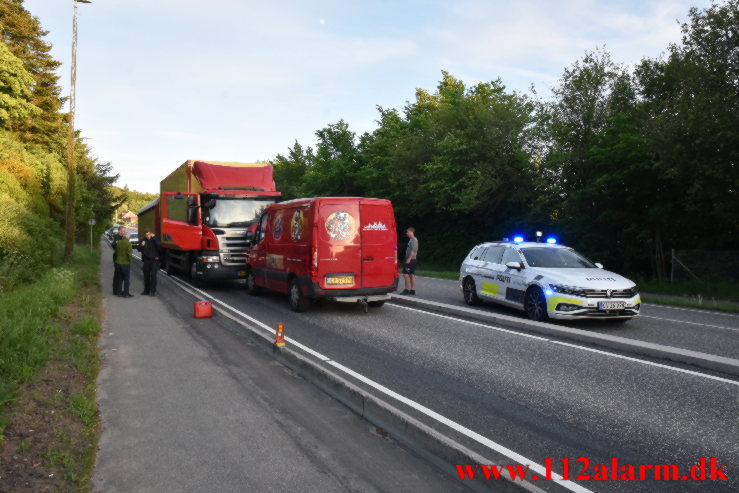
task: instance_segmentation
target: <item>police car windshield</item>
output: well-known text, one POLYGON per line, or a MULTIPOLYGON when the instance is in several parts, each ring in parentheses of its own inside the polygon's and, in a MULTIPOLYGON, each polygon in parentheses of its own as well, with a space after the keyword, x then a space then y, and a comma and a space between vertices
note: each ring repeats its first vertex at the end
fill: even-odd
POLYGON ((538 247, 534 248, 523 248, 520 250, 523 254, 529 266, 541 268, 598 268, 595 264, 590 261, 573 250, 566 248, 545 248, 538 247))

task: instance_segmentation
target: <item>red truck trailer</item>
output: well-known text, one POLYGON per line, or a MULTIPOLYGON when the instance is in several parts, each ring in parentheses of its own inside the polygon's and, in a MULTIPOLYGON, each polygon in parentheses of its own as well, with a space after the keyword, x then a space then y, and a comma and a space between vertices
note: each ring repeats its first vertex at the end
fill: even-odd
POLYGON ((250 246, 247 268, 247 289, 250 294, 257 294, 262 288, 288 294, 289 306, 295 311, 306 311, 310 299, 327 298, 337 301, 364 302, 366 306, 380 307, 398 285, 397 240, 395 220, 391 202, 385 199, 328 197, 320 198, 297 199, 269 206, 262 214, 255 232, 247 235, 250 246))
POLYGON ((265 208, 276 201, 280 195, 276 190, 271 165, 256 163, 242 163, 188 160, 160 182, 160 196, 139 210, 139 237, 144 238, 144 229, 149 229, 160 239, 163 250, 162 261, 168 272, 182 271, 195 280, 218 280, 233 279, 246 276, 247 252, 246 232, 254 229, 265 208))

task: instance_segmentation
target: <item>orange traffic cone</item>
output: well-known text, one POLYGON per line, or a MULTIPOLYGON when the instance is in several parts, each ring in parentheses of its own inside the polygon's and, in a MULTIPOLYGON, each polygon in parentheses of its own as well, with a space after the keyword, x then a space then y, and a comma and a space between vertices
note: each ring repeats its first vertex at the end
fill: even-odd
POLYGON ((284 325, 281 323, 277 325, 277 329, 276 329, 274 346, 277 347, 283 347, 285 346, 284 337, 284 325))

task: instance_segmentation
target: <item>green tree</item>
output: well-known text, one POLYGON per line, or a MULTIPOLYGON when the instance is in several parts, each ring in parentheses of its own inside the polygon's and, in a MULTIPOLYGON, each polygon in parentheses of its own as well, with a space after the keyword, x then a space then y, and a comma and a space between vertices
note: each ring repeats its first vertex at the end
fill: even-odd
POLYGON ((23 62, 26 69, 35 79, 30 98, 30 102, 41 109, 41 113, 32 118, 28 118, 15 123, 14 127, 20 137, 26 142, 38 143, 64 157, 64 115, 60 112, 63 101, 56 71, 62 65, 50 55, 51 45, 42 39, 49 33, 42 29, 37 18, 23 7, 23 0, 0 0, 0 36, 12 53, 23 62))
POLYGON ((286 156, 279 154, 271 162, 274 168, 274 177, 277 189, 282 193, 282 200, 288 200, 302 197, 301 187, 305 176, 308 171, 309 161, 312 151, 311 147, 304 149, 296 140, 293 147, 289 148, 286 156))
POLYGON ((31 92, 34 83, 34 79, 25 69, 21 60, 14 56, 4 43, 0 43, 0 128, 7 129, 19 120, 23 120, 33 115, 40 113, 39 109, 30 102, 31 92))
POLYGON ((731 0, 715 4, 704 10, 690 9, 688 22, 682 25, 682 44, 670 46, 666 59, 644 60, 636 72, 640 83, 642 99, 649 115, 644 130, 657 161, 660 173, 668 185, 663 191, 663 202, 673 204, 669 211, 672 227, 665 232, 666 240, 675 248, 734 248, 739 237, 739 101, 739 2, 731 0))

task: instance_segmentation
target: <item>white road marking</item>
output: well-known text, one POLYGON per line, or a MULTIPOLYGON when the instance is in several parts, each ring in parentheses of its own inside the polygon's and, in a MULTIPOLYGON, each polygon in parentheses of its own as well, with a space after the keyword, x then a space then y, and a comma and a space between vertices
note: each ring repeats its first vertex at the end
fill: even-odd
MULTIPOLYGON (((519 464, 524 465, 528 464, 530 469, 539 474, 541 479, 548 473, 545 467, 521 455, 426 407, 370 379, 290 338, 285 336, 285 340, 324 362, 362 382, 378 391, 395 399, 487 447, 509 458, 519 464)), ((275 332, 272 328, 209 294, 188 284, 174 276, 169 276, 185 291, 191 294, 195 292, 210 299, 214 302, 229 309, 269 332, 275 332)), ((564 480, 561 475, 550 472, 554 482, 571 491, 579 493, 592 493, 592 491, 569 480, 564 480)), ((223 310, 219 310, 223 314, 228 315, 223 310)), ((232 316, 227 317, 238 322, 232 316)), ((241 324, 248 328, 246 324, 241 324)))
POLYGON ((717 315, 734 318, 739 318, 739 315, 734 314, 716 310, 706 310, 690 308, 678 307, 667 305, 662 305, 651 303, 644 303, 644 306, 672 309, 673 310, 686 311, 698 313, 708 315, 717 315))
POLYGON ((609 356, 632 361, 648 365, 667 369, 710 379, 739 386, 739 382, 694 371, 672 367, 668 365, 661 364, 649 361, 608 352, 606 351, 594 349, 560 341, 551 340, 552 343, 606 355, 609 356))
POLYGON ((389 306, 417 312, 458 322, 508 333, 518 336, 535 339, 539 340, 543 342, 548 342, 586 351, 595 352, 618 358, 667 369, 678 372, 701 377, 726 383, 739 386, 739 382, 711 375, 653 362, 606 351, 598 350, 575 344, 561 342, 557 340, 540 336, 535 336, 528 334, 486 324, 466 320, 458 318, 394 304, 390 304, 389 306))
POLYGON ((687 321, 681 320, 676 320, 653 316, 645 315, 641 315, 641 317, 655 319, 670 322, 686 324, 692 325, 696 325, 714 328, 729 330, 735 330, 739 331, 739 328, 728 327, 709 324, 704 323, 687 321))

